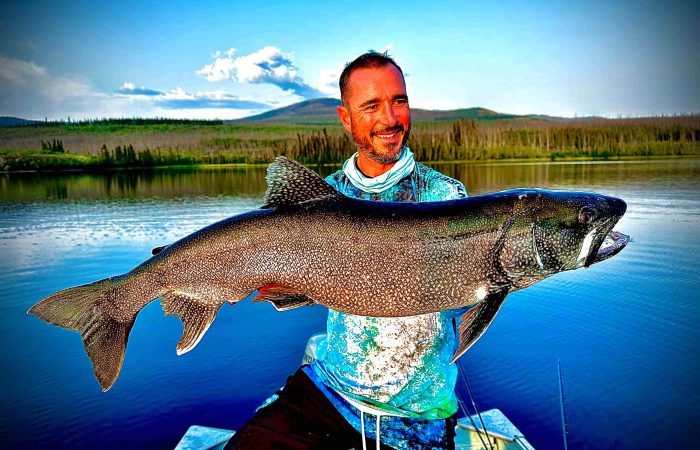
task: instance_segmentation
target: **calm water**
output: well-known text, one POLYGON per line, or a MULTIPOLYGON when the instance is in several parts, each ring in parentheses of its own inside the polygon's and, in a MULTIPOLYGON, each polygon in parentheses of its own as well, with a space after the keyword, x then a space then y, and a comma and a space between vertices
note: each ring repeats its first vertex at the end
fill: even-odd
MULTIPOLYGON (((122 374, 108 394, 100 391, 77 333, 52 327, 24 313, 32 304, 54 291, 126 271, 149 256, 151 248, 168 243, 215 221, 259 206, 265 189, 264 169, 114 173, 110 175, 0 175, 0 331, 2 339, 0 443, 1 447, 73 448, 79 446, 109 448, 172 448, 191 423, 237 429, 263 399, 276 390, 299 364, 307 337, 324 329, 326 310, 319 306, 277 314, 271 306, 245 303, 223 307, 211 329, 195 350, 179 358, 174 351, 182 329, 178 318, 164 316, 157 301, 142 310, 132 331, 122 374)), ((700 311, 698 287, 700 276, 700 160, 661 162, 481 165, 444 165, 438 169, 465 182, 472 195, 515 187, 579 188, 621 197, 628 202, 628 213, 616 227, 635 239, 619 256, 589 269, 560 274, 525 290, 511 294, 488 333, 461 359, 481 409, 500 408, 538 449, 562 448, 556 361, 562 360, 571 448, 628 449, 698 446, 700 390, 700 311)))

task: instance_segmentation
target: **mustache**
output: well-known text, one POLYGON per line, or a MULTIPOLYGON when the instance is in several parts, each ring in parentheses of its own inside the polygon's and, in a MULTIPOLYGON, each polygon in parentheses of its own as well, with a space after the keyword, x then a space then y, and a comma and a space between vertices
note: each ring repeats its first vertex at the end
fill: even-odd
POLYGON ((370 133, 371 136, 375 136, 377 134, 383 134, 397 132, 401 132, 405 131, 405 128, 400 124, 398 125, 378 130, 375 130, 370 133))

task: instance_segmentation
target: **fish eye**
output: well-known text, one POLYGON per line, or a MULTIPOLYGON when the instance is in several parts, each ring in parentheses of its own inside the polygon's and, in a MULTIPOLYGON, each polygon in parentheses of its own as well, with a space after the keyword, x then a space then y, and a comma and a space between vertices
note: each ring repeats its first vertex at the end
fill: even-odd
POLYGON ((588 224, 592 223, 596 216, 596 211, 589 207, 583 207, 580 211, 578 217, 578 219, 579 223, 584 224, 588 224))

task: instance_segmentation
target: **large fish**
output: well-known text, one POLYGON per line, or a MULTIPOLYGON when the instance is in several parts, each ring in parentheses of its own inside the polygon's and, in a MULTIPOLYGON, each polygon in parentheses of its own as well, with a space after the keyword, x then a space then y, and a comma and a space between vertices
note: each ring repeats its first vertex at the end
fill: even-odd
POLYGON ((460 319, 460 344, 454 359, 464 353, 488 327, 508 293, 521 289, 561 271, 585 267, 618 253, 630 238, 611 229, 627 209, 623 200, 594 194, 528 189, 519 189, 464 199, 430 203, 390 203, 365 201, 344 197, 311 170, 280 156, 269 166, 266 203, 262 208, 215 223, 177 241, 127 273, 58 292, 35 304, 28 312, 52 324, 80 332, 97 379, 105 392, 113 385, 121 369, 128 337, 139 310, 159 296, 166 315, 178 315, 185 329, 176 350, 179 355, 194 348, 210 326, 223 302, 235 303, 258 291, 254 301, 269 301, 280 311, 315 304, 357 315, 384 317, 410 316, 473 305, 460 319))

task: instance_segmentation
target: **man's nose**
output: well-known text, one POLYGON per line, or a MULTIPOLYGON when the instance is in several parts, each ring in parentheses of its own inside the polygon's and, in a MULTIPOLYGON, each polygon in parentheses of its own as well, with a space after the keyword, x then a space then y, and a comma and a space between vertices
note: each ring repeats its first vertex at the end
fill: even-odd
POLYGON ((396 115, 393 108, 393 104, 391 102, 387 102, 382 109, 382 114, 380 118, 383 125, 390 126, 394 126, 397 122, 396 115))

